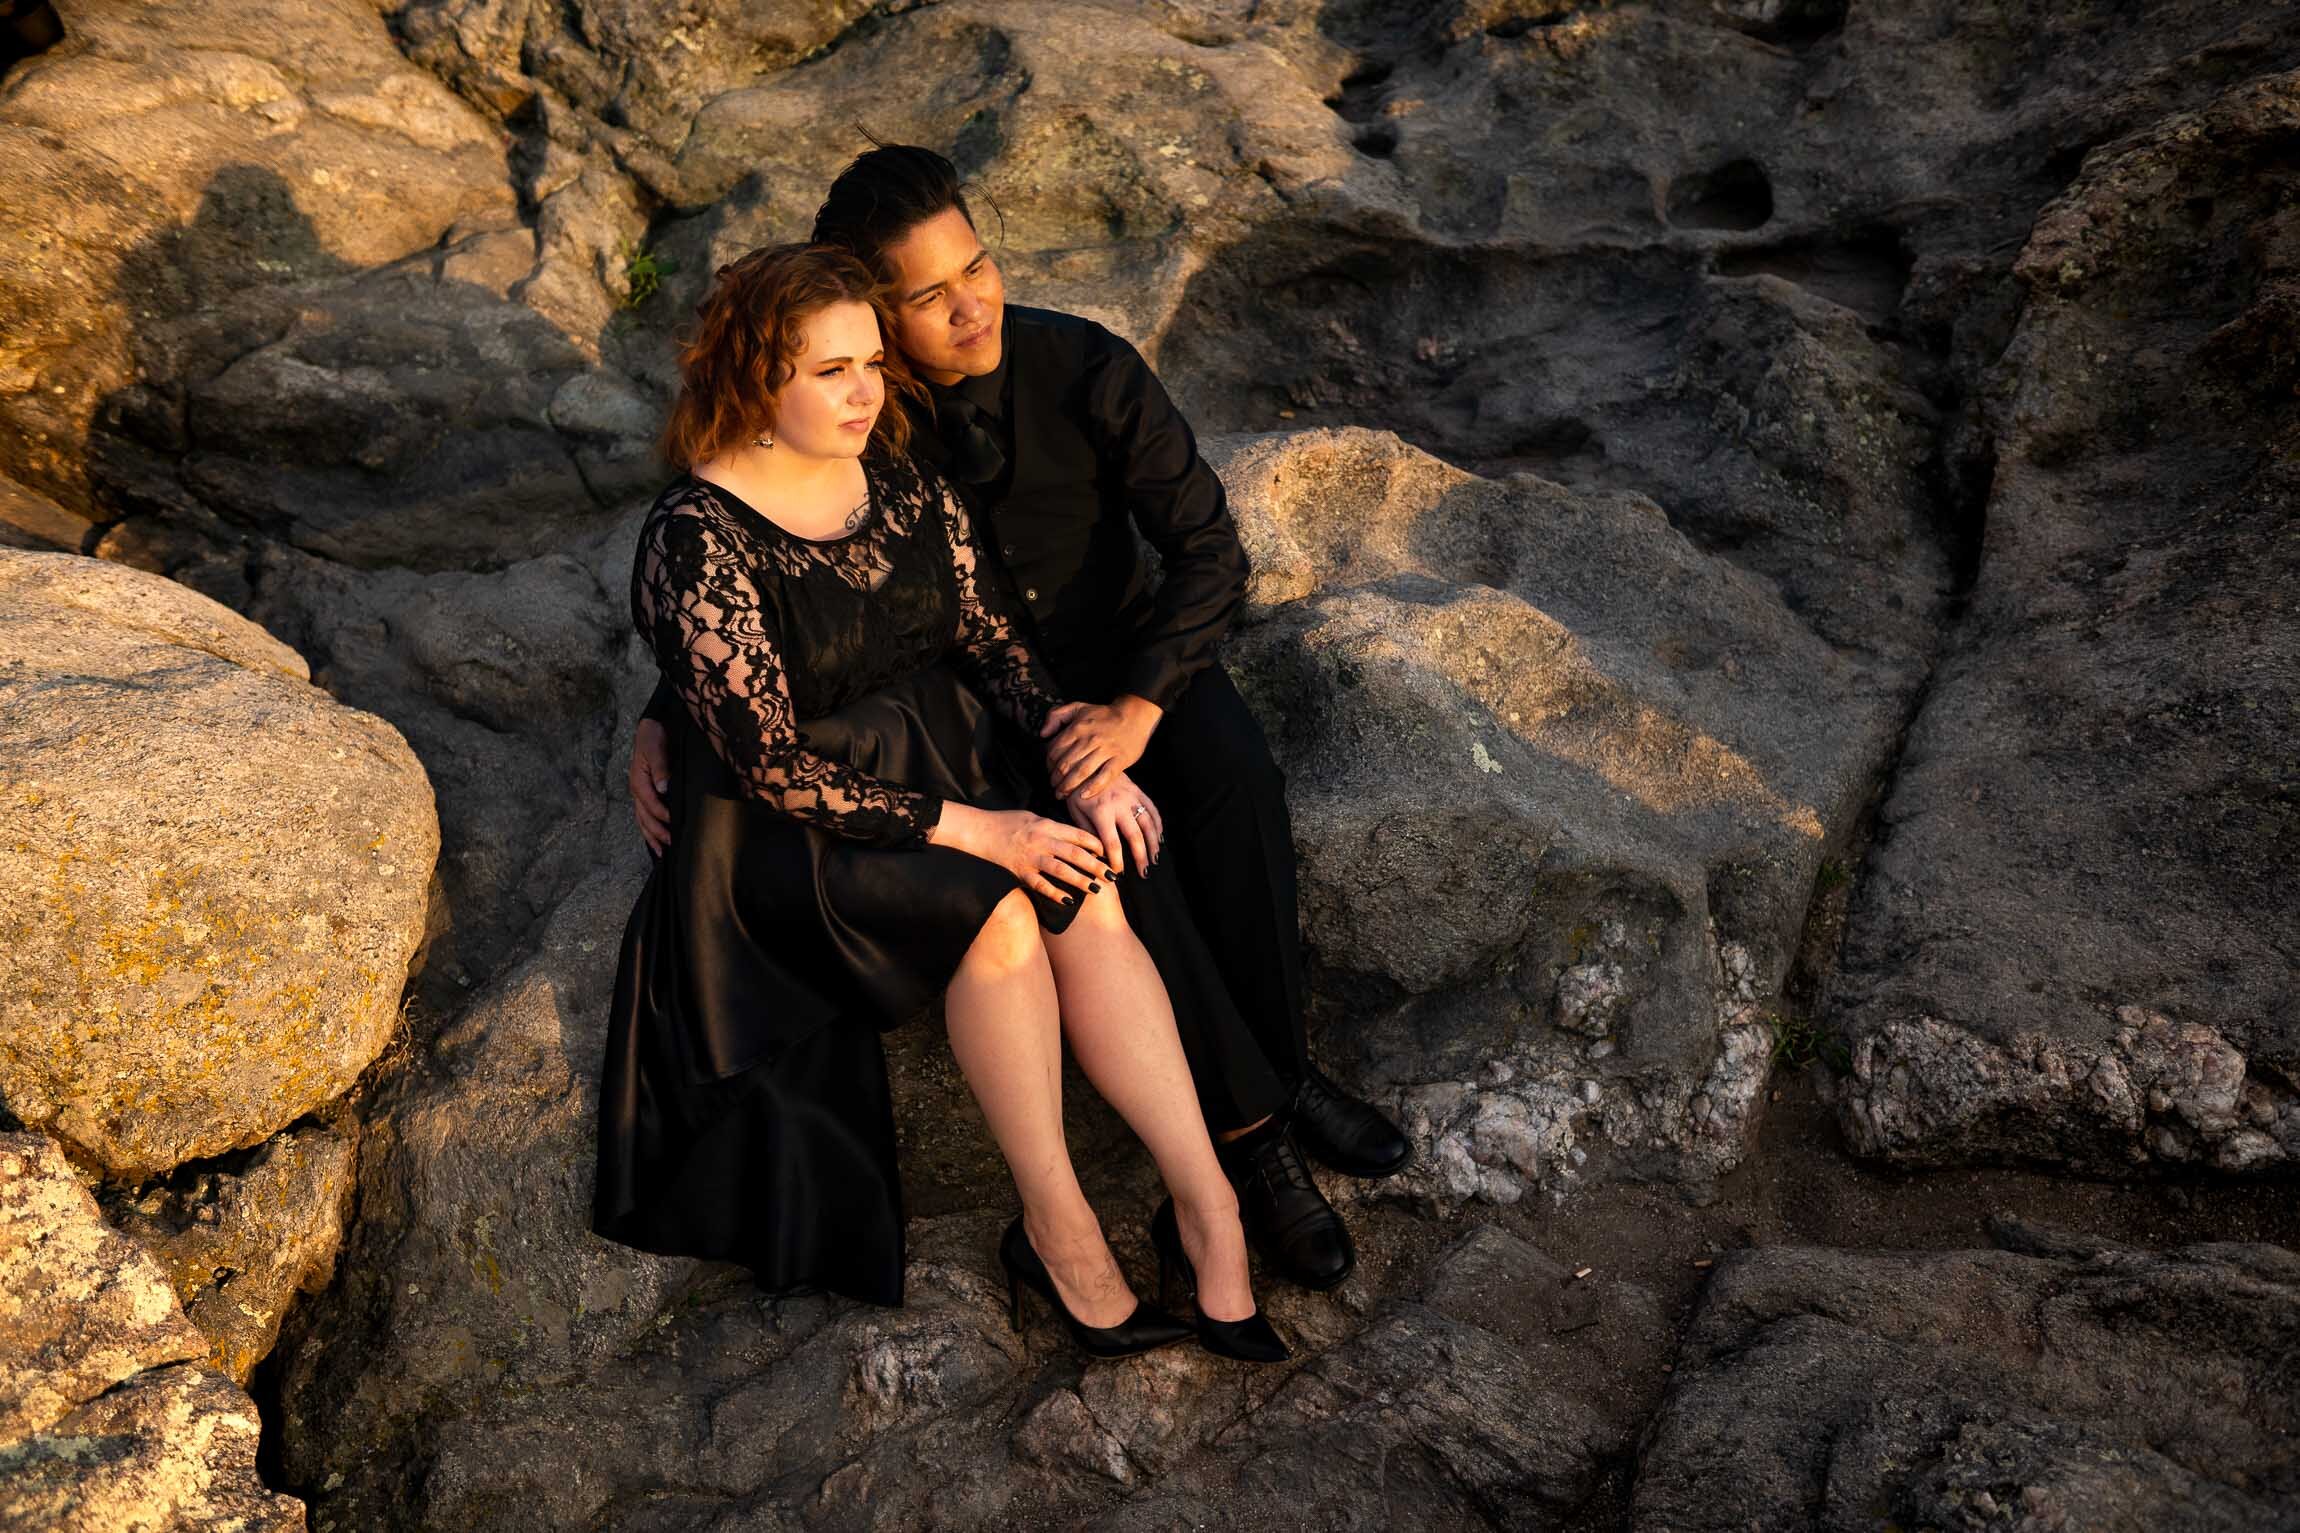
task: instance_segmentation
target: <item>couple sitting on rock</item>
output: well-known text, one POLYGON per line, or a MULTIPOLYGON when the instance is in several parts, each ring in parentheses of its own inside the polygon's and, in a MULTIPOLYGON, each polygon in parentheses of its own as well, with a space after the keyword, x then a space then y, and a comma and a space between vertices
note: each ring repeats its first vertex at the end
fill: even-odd
POLYGON ((1163 389, 1133 347, 1088 319, 1008 305, 952 164, 930 150, 891 145, 863 154, 832 184, 809 243, 756 251, 722 268, 697 310, 663 451, 680 470, 645 519, 631 582, 632 613, 663 674, 635 747, 630 785, 656 864, 624 934, 602 1087, 595 1229, 633 1247, 741 1262, 771 1291, 831 1290, 891 1305, 903 1294, 903 1219, 881 1031, 941 1004, 954 1055, 1011 1170, 1023 1207, 999 1249, 1018 1326, 1023 1286, 1045 1295, 1089 1354, 1121 1355, 1189 1337, 1236 1358, 1286 1357, 1249 1286, 1248 1243, 1277 1274, 1319 1289, 1344 1280, 1356 1253, 1301 1155, 1365 1178, 1396 1172, 1410 1152, 1394 1124, 1323 1076, 1306 1056, 1293 854, 1280 770, 1214 651, 1242 602, 1248 567, 1219 483, 1163 389), (1064 1038, 1086 1076, 1145 1142, 1171 1194, 1150 1223, 1163 1272, 1195 1281, 1196 1326, 1136 1301, 1075 1176, 1059 1101, 1064 1038), (1136 530, 1160 555, 1155 581, 1138 552, 1136 530))

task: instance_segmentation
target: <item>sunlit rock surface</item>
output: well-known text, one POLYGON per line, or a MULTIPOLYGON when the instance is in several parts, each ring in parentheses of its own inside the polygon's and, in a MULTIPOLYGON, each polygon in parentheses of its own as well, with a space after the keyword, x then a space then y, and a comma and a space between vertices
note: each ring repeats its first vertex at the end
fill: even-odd
POLYGON ((0 550, 0 769, 11 832, 0 840, 0 1095, 19 1124, 51 1131, 114 1175, 151 1176, 193 1158, 251 1145, 342 1094, 383 1048, 399 1017, 400 992, 425 924, 426 888, 439 843, 431 792, 416 758, 388 722, 343 706, 306 681, 302 659, 249 621, 168 579, 77 555, 0 550))
POLYGON ((243 1387, 272 1347, 283 1319, 299 1295, 322 1290, 333 1276, 335 1258, 351 1214, 355 1144, 347 1131, 308 1123, 284 1130, 245 1154, 180 1168, 171 1177, 118 1198, 105 1210, 109 1219, 159 1261, 191 1322, 209 1339, 211 1362, 243 1387))
POLYGON ((1446 465, 1384 433, 1316 430, 1214 443, 1256 569, 1249 616, 1232 656, 1287 769, 1307 925, 1330 987, 1353 998, 1347 1028, 1426 1145, 1423 1166, 1387 1190, 1512 1202, 1529 1187, 1572 1181, 1591 1144, 1617 1148, 1643 1170, 1699 1180, 1735 1164, 1753 1131, 1772 1046, 1764 1008, 1785 977, 1820 862, 1845 847, 1868 790, 1888 760, 1912 677, 1861 652, 1840 650, 1798 620, 1760 578, 1702 551, 1640 492, 1568 490, 1530 474, 1490 481, 1446 465))
POLYGON ((164 1275, 133 1243, 107 1227, 55 1142, 39 1134, 0 1133, 0 1524, 29 1533, 89 1529, 237 1528, 250 1533, 281 1533, 306 1527, 301 1503, 265 1489, 256 1473, 257 1415, 252 1401, 226 1377, 204 1366, 206 1340, 184 1317, 164 1275))

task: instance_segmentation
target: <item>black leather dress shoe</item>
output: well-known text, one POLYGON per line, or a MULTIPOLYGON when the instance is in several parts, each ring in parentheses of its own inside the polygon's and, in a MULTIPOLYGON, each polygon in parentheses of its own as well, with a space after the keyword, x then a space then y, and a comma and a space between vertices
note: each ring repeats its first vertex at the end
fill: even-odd
POLYGON ((1250 1243, 1274 1273, 1315 1290, 1331 1289, 1345 1280, 1354 1266, 1357 1254, 1342 1220, 1317 1187, 1290 1133, 1280 1121, 1274 1120, 1239 1139, 1216 1147, 1240 1199, 1241 1222, 1250 1243))
POLYGON ((1402 1169, 1411 1160, 1411 1142, 1388 1118, 1368 1103, 1347 1094, 1313 1065, 1299 1084, 1288 1121, 1300 1145, 1320 1162, 1347 1175, 1367 1179, 1385 1178, 1402 1169))

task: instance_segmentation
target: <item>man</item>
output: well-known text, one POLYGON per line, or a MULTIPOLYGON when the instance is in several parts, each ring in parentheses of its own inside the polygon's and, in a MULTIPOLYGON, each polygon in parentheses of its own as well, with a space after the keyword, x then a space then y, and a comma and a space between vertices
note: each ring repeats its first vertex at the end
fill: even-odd
MULTIPOLYGON (((1125 863, 1118 830, 1094 824, 1085 805, 1120 771, 1133 775, 1165 819, 1164 875, 1121 880, 1128 915, 1167 983, 1206 1114, 1239 1195, 1244 1225, 1268 1266, 1315 1289, 1338 1285, 1356 1261, 1347 1230, 1307 1173, 1298 1146, 1345 1174, 1380 1178, 1403 1167, 1411 1147, 1391 1122, 1329 1081, 1307 1058, 1293 850, 1280 773, 1256 724, 1214 653, 1242 601, 1248 568, 1217 477, 1199 456, 1190 429, 1132 345, 1081 317, 1006 305, 999 270, 977 234, 954 166, 930 149, 882 145, 856 159, 830 187, 813 238, 854 251, 891 286, 898 347, 934 395, 914 449, 950 477, 1032 621, 1039 652, 1072 698, 1048 723, 1050 775, 1081 823, 1105 836, 1112 866, 1125 863), (1154 581, 1137 553, 1136 531, 1158 551, 1163 577, 1154 581)), ((670 830, 659 792, 667 782, 660 726, 642 723, 630 773, 634 803, 651 845, 664 845, 670 830)), ((659 689, 649 720, 674 705, 659 689)))

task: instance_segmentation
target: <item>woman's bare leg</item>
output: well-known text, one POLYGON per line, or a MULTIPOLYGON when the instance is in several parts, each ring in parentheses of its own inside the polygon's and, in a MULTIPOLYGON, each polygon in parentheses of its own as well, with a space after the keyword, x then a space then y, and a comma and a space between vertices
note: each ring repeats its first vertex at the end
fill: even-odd
POLYGON ((1019 889, 1000 902, 966 954, 945 993, 944 1008, 952 1051, 1007 1163, 1024 1206, 1024 1228, 1070 1311, 1086 1324, 1106 1327, 1124 1322, 1136 1302, 1077 1181, 1064 1136, 1061 1112, 1061 1032, 1054 981, 1033 906, 1019 889))
POLYGON ((1255 1312, 1237 1197, 1214 1152, 1163 982, 1126 920, 1114 886, 1090 895, 1066 932, 1043 937, 1060 1003, 1062 1029, 1084 1074, 1147 1146, 1174 1198, 1180 1233, 1197 1277, 1199 1310, 1212 1319, 1241 1320, 1255 1312))

